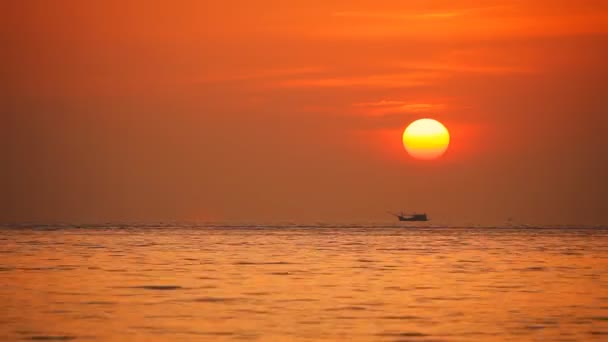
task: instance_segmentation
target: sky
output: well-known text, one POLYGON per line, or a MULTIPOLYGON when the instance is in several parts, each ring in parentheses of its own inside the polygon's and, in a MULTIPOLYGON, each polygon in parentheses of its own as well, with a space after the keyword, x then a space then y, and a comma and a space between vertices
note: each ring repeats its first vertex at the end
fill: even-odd
POLYGON ((0 5, 1 87, 0 105, 2 150, 0 222, 218 221, 223 222, 349 222, 392 221, 386 210, 426 212, 433 222, 451 224, 608 224, 608 143, 605 136, 608 126, 608 2, 601 0, 487 0, 378 0, 346 1, 326 0, 126 1, 32 0, 5 2, 0 5), (442 158, 432 161, 413 160, 404 150, 400 134, 412 120, 429 117, 441 121, 451 132, 451 146, 442 158))

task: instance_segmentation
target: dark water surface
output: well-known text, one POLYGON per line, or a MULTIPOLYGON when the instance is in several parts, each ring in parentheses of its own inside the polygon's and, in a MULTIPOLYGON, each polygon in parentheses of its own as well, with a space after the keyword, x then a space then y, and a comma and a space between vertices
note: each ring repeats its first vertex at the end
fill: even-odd
POLYGON ((206 341, 239 340, 286 341, 314 340, 337 341, 469 341, 492 340, 608 341, 608 229, 403 228, 379 227, 216 227, 191 228, 101 227, 46 229, 36 228, 0 229, 0 340, 206 341))

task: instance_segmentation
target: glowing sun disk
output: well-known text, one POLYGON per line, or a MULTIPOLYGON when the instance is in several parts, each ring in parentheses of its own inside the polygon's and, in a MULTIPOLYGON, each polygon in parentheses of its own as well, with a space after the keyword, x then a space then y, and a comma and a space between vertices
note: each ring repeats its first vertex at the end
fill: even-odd
POLYGON ((417 159, 429 160, 438 158, 444 154, 448 147, 450 140, 450 136, 446 127, 438 121, 431 119, 421 119, 413 122, 406 128, 403 134, 403 144, 408 154, 417 159))

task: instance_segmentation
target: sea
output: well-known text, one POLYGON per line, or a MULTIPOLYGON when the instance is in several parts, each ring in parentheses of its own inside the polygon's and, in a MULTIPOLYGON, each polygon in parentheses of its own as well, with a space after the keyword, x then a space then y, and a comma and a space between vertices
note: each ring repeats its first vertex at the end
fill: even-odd
POLYGON ((75 225, 35 225, 19 224, 0 227, 0 341, 417 341, 608 341, 608 227, 453 227, 397 225, 343 225, 321 224, 302 225, 140 224, 75 225))

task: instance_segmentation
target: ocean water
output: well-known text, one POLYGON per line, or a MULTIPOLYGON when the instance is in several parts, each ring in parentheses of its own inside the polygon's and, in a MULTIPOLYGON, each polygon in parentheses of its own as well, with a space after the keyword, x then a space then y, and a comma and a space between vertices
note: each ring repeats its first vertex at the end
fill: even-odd
POLYGON ((5 227, 0 230, 0 340, 199 341, 508 341, 608 341, 608 228, 411 228, 383 226, 204 226, 158 227, 140 226, 33 227, 5 227))

